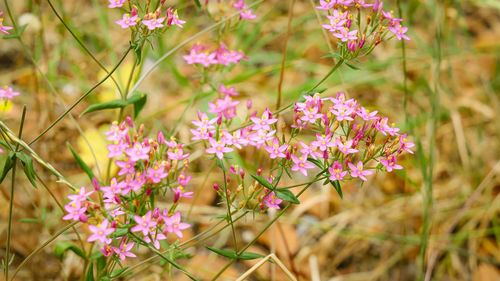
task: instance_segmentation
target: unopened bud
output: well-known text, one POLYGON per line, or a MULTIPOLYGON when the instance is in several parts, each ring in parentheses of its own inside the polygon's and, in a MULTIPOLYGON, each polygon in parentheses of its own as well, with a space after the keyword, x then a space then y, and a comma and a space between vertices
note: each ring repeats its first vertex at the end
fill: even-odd
POLYGON ((154 209, 153 212, 153 218, 158 219, 160 215, 160 211, 158 207, 154 209))
POLYGON ((250 99, 248 99, 246 105, 247 109, 250 109, 252 106, 252 100, 250 99))
POLYGON ((216 191, 220 191, 220 188, 217 183, 214 183, 213 187, 216 191))
POLYGON ((146 191, 146 196, 147 196, 151 195, 152 191, 152 189, 151 188, 147 188, 146 191))
POLYGON ((101 187, 97 179, 94 177, 92 180, 93 185, 96 191, 98 191, 102 188, 101 187))
POLYGON ((257 170, 257 176, 260 176, 263 170, 262 167, 259 167, 257 170))
POLYGON ((83 213, 79 215, 79 221, 83 223, 86 223, 88 221, 88 217, 83 213))

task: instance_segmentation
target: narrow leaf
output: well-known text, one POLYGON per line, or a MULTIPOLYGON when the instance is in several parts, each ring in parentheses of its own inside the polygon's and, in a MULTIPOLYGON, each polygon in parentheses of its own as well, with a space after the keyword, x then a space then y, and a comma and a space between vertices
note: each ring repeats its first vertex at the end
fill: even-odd
POLYGON ((75 254, 81 257, 85 260, 87 260, 87 258, 84 252, 78 247, 76 245, 69 242, 64 241, 60 241, 56 244, 55 248, 54 253, 59 259, 62 259, 65 253, 69 250, 73 251, 75 254))
POLYGON ((297 198, 290 190, 286 189, 275 189, 274 191, 277 197, 285 201, 287 201, 296 204, 300 204, 300 202, 297 198))
POLYGON ((338 193, 341 199, 343 199, 343 195, 342 190, 340 186, 339 181, 330 181, 330 182, 336 190, 338 193))
POLYGON ((31 157, 25 153, 19 152, 15 154, 17 155, 17 157, 21 162, 23 166, 24 172, 26 176, 31 183, 36 189, 37 187, 35 173, 33 165, 33 161, 31 157))
POLYGON ((138 92, 134 94, 127 100, 128 105, 129 104, 133 104, 134 110, 134 119, 136 119, 139 114, 144 107, 146 103, 147 99, 147 95, 146 94, 141 92, 138 92))
POLYGON ((194 0, 197 7, 200 8, 201 8, 201 2, 200 4, 199 0, 194 0))
POLYGON ((79 115, 82 116, 89 113, 101 110, 108 109, 122 108, 128 105, 127 101, 121 100, 114 100, 106 102, 100 103, 99 103, 91 105, 83 112, 79 115))
POLYGON ((9 171, 13 166, 16 155, 13 151, 9 152, 8 156, 5 161, 3 168, 2 173, 0 177, 0 183, 2 183, 6 176, 9 171))
POLYGON ((96 177, 90 168, 83 160, 79 155, 73 148, 69 142, 67 142, 67 145, 71 152, 73 156, 82 170, 84 170, 86 174, 87 174, 91 181, 96 177))
POLYGON ((259 176, 252 174, 251 175, 252 177, 262 185, 267 188, 271 190, 274 190, 274 188, 271 183, 270 183, 265 179, 259 176))
POLYGON ((360 70, 360 68, 356 66, 351 63, 347 62, 345 62, 346 65, 351 68, 355 70, 360 70))
POLYGON ((206 248, 222 256, 227 257, 233 259, 250 260, 259 258, 263 258, 265 256, 255 253, 247 252, 243 252, 239 257, 235 251, 227 250, 222 250, 206 246, 206 248))
POLYGON ((112 271, 109 277, 111 278, 115 278, 122 274, 128 267, 122 267, 124 268, 117 269, 112 271))

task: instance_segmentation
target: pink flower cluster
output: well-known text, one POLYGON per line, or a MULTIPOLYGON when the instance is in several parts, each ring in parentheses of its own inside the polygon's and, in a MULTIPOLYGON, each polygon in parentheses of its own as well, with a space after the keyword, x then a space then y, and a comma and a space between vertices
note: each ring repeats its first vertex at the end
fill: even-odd
MULTIPOLYGON (((262 148, 268 158, 279 162, 283 169, 299 172, 305 176, 309 175, 309 170, 326 166, 328 174, 325 178, 334 181, 350 180, 357 177, 366 182, 366 176, 372 174, 375 169, 380 170, 384 168, 389 172, 396 169, 402 169, 402 166, 397 164, 397 157, 405 151, 410 153, 414 144, 408 141, 405 134, 400 136, 398 128, 388 125, 388 118, 377 115, 377 111, 371 112, 358 104, 356 100, 346 98, 344 93, 338 93, 336 97, 321 98, 318 93, 312 96, 306 95, 303 102, 297 102, 294 107, 294 121, 291 125, 291 134, 288 140, 283 137, 276 137, 276 119, 268 108, 258 118, 255 111, 248 119, 251 125, 231 131, 227 127, 234 115, 238 101, 233 101, 229 94, 211 104, 208 113, 216 114, 216 117, 209 117, 207 113, 198 112, 199 119, 191 122, 197 127, 191 130, 193 135, 192 140, 203 140, 208 142, 206 152, 222 160, 226 154, 250 146, 258 149, 262 148), (310 139, 308 127, 315 132, 314 139, 310 139), (380 163, 377 165, 366 167, 368 163, 380 163)), ((259 201, 270 208, 278 208, 277 204, 281 202, 274 192, 268 189, 259 201)))
POLYGON ((20 93, 13 90, 14 89, 10 86, 7 86, 7 85, 2 88, 0 88, 0 100, 3 99, 7 99, 11 100, 14 97, 20 95, 20 93))
MULTIPOLYGON (((176 25, 182 28, 185 21, 181 20, 178 15, 178 12, 172 8, 166 8, 164 12, 163 11, 165 1, 161 1, 161 5, 158 9, 153 12, 147 13, 147 12, 141 17, 139 16, 137 7, 133 5, 129 13, 123 14, 122 19, 114 21, 121 27, 125 29, 131 27, 137 26, 138 23, 142 23, 147 30, 151 31, 165 27, 165 23, 167 26, 176 25)), ((120 8, 124 5, 127 0, 109 0, 110 4, 107 6, 110 8, 120 8)))
POLYGON ((370 50, 372 46, 380 43, 385 35, 384 30, 387 29, 395 35, 398 40, 411 40, 406 34, 408 28, 401 26, 402 19, 394 18, 392 11, 387 12, 382 9, 383 5, 381 1, 377 0, 372 4, 366 3, 365 0, 320 0, 317 9, 327 11, 328 24, 324 24, 321 26, 331 32, 333 36, 339 39, 341 43, 345 43, 348 49, 354 52, 358 49, 362 49, 365 44, 367 39, 371 39, 368 50, 370 50), (366 17, 366 22, 362 22, 359 17, 362 9, 370 14, 366 17), (365 23, 365 27, 360 26, 365 23))
POLYGON ((191 198, 193 193, 184 190, 192 178, 186 174, 189 154, 183 151, 184 145, 179 143, 173 138, 166 140, 163 134, 159 131, 156 140, 142 137, 144 127, 140 126, 137 131, 130 117, 120 124, 113 123, 109 131, 105 132, 106 138, 112 143, 108 145, 108 158, 114 161, 119 170, 116 177, 112 177, 108 186, 101 186, 96 179, 92 180, 94 187, 100 201, 96 203, 88 198, 94 191, 87 192, 84 187, 76 191, 76 194, 69 195, 70 202, 64 206, 67 213, 62 219, 88 223, 88 228, 92 234, 87 238, 88 243, 98 241, 105 246, 101 250, 106 257, 116 254, 122 261, 126 257, 136 257, 130 251, 137 242, 136 235, 140 234, 143 241, 150 243, 156 248, 160 248, 160 241, 165 239, 170 232, 181 238, 183 237, 182 230, 189 228, 189 224, 181 222, 181 215, 173 209, 165 209, 161 211, 157 208, 146 212, 148 206, 153 206, 151 194, 158 196, 167 194, 170 190, 173 202, 177 203, 181 197, 191 198), (115 230, 119 230, 122 234, 118 235, 115 230), (137 233, 132 236, 128 233, 137 233))
POLYGON ((188 55, 182 55, 183 59, 185 60, 187 64, 198 64, 204 67, 209 67, 212 65, 223 65, 228 66, 232 63, 237 64, 243 59, 249 59, 240 51, 232 50, 228 50, 224 44, 221 44, 217 49, 210 51, 209 47, 199 43, 198 43, 193 46, 188 55))
POLYGON ((0 11, 0 31, 6 34, 9 34, 8 30, 12 30, 14 28, 10 26, 5 26, 3 23, 4 19, 3 16, 3 12, 0 11))
MULTIPOLYGON (((239 12, 240 17, 240 21, 242 19, 252 20, 257 18, 257 15, 254 14, 252 10, 247 7, 244 0, 240 0, 232 1, 227 0, 221 1, 222 0, 217 0, 217 4, 224 6, 229 6, 235 9, 239 12)), ((207 5, 209 1, 210 0, 205 0, 205 5, 207 5)), ((223 8, 225 9, 220 9, 223 10, 227 10, 227 8, 223 8)))

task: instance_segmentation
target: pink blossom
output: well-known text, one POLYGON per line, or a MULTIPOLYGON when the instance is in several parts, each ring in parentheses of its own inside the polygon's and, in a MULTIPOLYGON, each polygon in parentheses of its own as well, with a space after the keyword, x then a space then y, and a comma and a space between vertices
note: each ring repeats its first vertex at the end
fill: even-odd
POLYGON ((358 32, 358 30, 354 30, 350 31, 349 30, 348 28, 344 28, 343 30, 339 30, 335 33, 331 34, 334 36, 338 38, 343 42, 346 42, 350 40, 356 40, 358 37, 356 35, 358 32))
POLYGON ((86 217, 85 213, 87 209, 87 207, 86 206, 82 206, 81 201, 73 201, 64 206, 64 209, 69 213, 62 217, 63 220, 67 220, 80 221, 82 220, 86 221, 86 217))
POLYGON ((299 141, 299 143, 302 147, 299 151, 303 154, 305 154, 316 160, 322 156, 322 154, 318 152, 317 147, 316 147, 312 145, 309 146, 305 143, 301 141, 299 141))
POLYGON ((144 216, 140 216, 134 215, 134 220, 138 224, 130 229, 133 232, 142 232, 143 235, 146 236, 151 232, 151 228, 155 227, 157 224, 157 222, 151 220, 151 211, 150 209, 144 216))
POLYGON ((226 153, 230 152, 234 150, 233 148, 227 147, 225 146, 226 144, 225 140, 221 140, 217 141, 215 139, 211 138, 209 140, 211 147, 207 148, 206 151, 207 153, 214 154, 220 159, 224 158, 223 157, 223 154, 226 153))
POLYGON ((408 141, 407 139, 407 135, 406 133, 399 136, 399 140, 401 145, 399 149, 398 148, 398 153, 401 153, 403 149, 404 150, 412 154, 415 153, 409 149, 415 146, 415 144, 413 143, 408 141))
POLYGON ((331 142, 332 135, 331 133, 327 135, 322 135, 317 133, 316 136, 317 140, 312 142, 311 141, 311 146, 318 147, 321 151, 325 151, 328 149, 326 148, 335 147, 335 143, 333 142, 331 142))
POLYGON ((367 121, 377 119, 376 114, 377 116, 378 111, 375 111, 371 112, 365 108, 363 107, 361 107, 356 110, 356 114, 364 120, 367 121))
POLYGON ((165 17, 162 17, 158 18, 154 17, 148 20, 142 20, 142 23, 150 30, 154 30, 154 29, 163 27, 165 26, 161 23, 165 20, 165 17))
POLYGON ((110 4, 109 3, 108 8, 111 8, 122 7, 126 0, 109 0, 110 4))
POLYGON ((340 151, 345 154, 348 154, 358 152, 358 150, 353 148, 352 147, 353 141, 354 140, 350 139, 345 143, 341 140, 338 138, 337 137, 336 142, 337 146, 340 151))
POLYGON ((288 144, 284 144, 280 146, 279 140, 276 138, 274 138, 273 141, 272 146, 269 146, 265 145, 264 147, 267 152, 271 154, 270 155, 269 157, 272 159, 279 158, 284 158, 287 156, 283 153, 287 150, 288 146, 288 144))
POLYGON ((118 255, 119 255, 120 260, 124 261, 126 257, 136 257, 136 255, 130 252, 129 252, 133 247, 135 244, 135 242, 132 242, 126 243, 126 237, 121 244, 120 247, 121 248, 114 248, 114 252, 118 255))
POLYGON ((114 21, 122 27, 120 28, 127 28, 131 26, 135 26, 137 24, 138 20, 138 15, 132 16, 131 18, 130 14, 126 13, 127 14, 124 14, 122 19, 114 21))
POLYGON ((277 197, 275 193, 272 190, 268 195, 263 198, 263 201, 268 208, 279 209, 280 209, 279 205, 283 200, 277 197))
POLYGON ((307 161, 307 154, 304 154, 300 157, 298 157, 294 155, 291 155, 292 160, 295 165, 290 169, 293 171, 299 171, 305 176, 307 176, 307 169, 310 169, 315 167, 315 165, 307 161))
POLYGON ((79 202, 86 201, 89 195, 90 195, 95 191, 91 191, 86 193, 86 190, 84 186, 83 186, 79 189, 75 190, 77 194, 72 195, 68 195, 68 199, 69 199, 73 202, 79 202))
MULTIPOLYGON (((13 88, 7 85, 2 88, 0 88, 0 99, 3 98, 11 100, 14 97, 20 95, 20 93, 18 92, 13 91, 13 88)), ((2 27, 1 24, 1 20, 0 22, 0 32, 2 27)))
POLYGON ((147 175, 146 173, 147 181, 150 183, 158 183, 164 178, 168 176, 168 172, 165 172, 165 167, 157 162, 155 162, 153 166, 154 167, 149 167, 147 170, 147 175))
POLYGON ((153 231, 153 228, 150 235, 153 239, 151 240, 149 236, 144 237, 144 241, 148 243, 150 243, 152 242, 154 247, 159 250, 160 249, 160 245, 159 240, 165 240, 167 237, 161 232, 157 231, 153 231))
POLYGON ((264 130, 268 131, 272 129, 271 128, 270 125, 276 123, 278 119, 274 118, 272 118, 272 114, 267 107, 265 111, 262 115, 260 119, 256 117, 250 117, 250 119, 254 124, 252 128, 252 129, 256 131, 259 130, 264 130))
POLYGON ((164 215, 162 217, 165 223, 165 231, 171 233, 175 233, 179 238, 183 238, 183 235, 181 231, 182 230, 189 228, 191 226, 190 224, 181 222, 181 217, 180 212, 176 212, 175 214, 171 216, 167 216, 165 213, 165 209, 164 211, 164 215))
POLYGON ((194 193, 195 192, 185 192, 183 188, 184 187, 180 185, 175 188, 173 188, 175 199, 176 197, 178 199, 177 200, 173 200, 176 201, 179 199, 178 198, 192 198, 194 193))
POLYGON ((343 171, 343 168, 339 161, 335 161, 333 165, 328 170, 330 174, 329 180, 335 181, 333 180, 339 181, 343 179, 348 172, 347 171, 343 171))
POLYGON ((110 244, 112 240, 111 238, 107 238, 108 235, 112 234, 115 230, 116 229, 112 227, 108 228, 109 223, 108 219, 103 219, 105 220, 96 225, 89 224, 88 227, 89 229, 92 233, 92 235, 87 238, 87 242, 99 241, 104 244, 110 244))
POLYGON ((183 160, 189 156, 189 153, 184 154, 183 148, 183 145, 177 145, 173 150, 169 150, 167 153, 169 159, 172 160, 183 160))
POLYGON ((115 142, 106 146, 109 152, 107 155, 108 158, 112 158, 121 156, 123 153, 128 147, 128 145, 121 140, 115 142))
POLYGON ((140 142, 135 142, 133 146, 130 148, 126 148, 125 152, 129 157, 130 161, 132 161, 136 162, 139 160, 145 160, 149 159, 149 152, 151 148, 150 146, 146 145, 144 145, 140 142))
POLYGON ((183 20, 180 20, 176 9, 175 11, 174 9, 173 13, 171 8, 167 10, 167 21, 168 25, 176 25, 181 28, 183 27, 182 25, 187 22, 183 20))
POLYGON ((234 87, 226 87, 225 85, 221 84, 218 85, 217 91, 225 95, 232 96, 238 96, 239 94, 239 92, 236 92, 234 87))
POLYGON ((184 187, 188 184, 189 184, 190 180, 191 180, 191 176, 190 175, 186 175, 184 171, 182 171, 178 177, 178 180, 177 180, 179 184, 180 185, 184 187))
POLYGON ((118 171, 118 176, 121 176, 127 174, 133 174, 135 170, 135 166, 134 168, 136 162, 132 161, 131 161, 127 158, 123 160, 119 160, 115 161, 115 163, 120 169, 119 173, 118 171))
POLYGON ((380 163, 385 166, 388 172, 392 172, 393 169, 399 170, 404 168, 400 165, 396 164, 397 158, 394 154, 391 154, 384 159, 380 159, 380 163))
POLYGON ((363 165, 362 161, 359 161, 356 166, 351 163, 348 163, 348 165, 351 170, 351 171, 350 175, 353 177, 358 177, 364 181, 368 180, 364 177, 373 173, 373 171, 368 170, 364 171, 363 169, 363 165))

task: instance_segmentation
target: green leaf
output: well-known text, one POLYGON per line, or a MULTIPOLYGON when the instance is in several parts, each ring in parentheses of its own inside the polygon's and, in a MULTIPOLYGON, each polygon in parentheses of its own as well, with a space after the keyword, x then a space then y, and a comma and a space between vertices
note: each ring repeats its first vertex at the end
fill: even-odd
POLYGON ((129 229, 127 228, 118 228, 109 236, 110 238, 121 237, 125 236, 128 232, 129 229))
POLYGON ((312 163, 314 164, 321 169, 324 169, 323 163, 320 161, 316 159, 310 158, 310 156, 307 160, 312 163))
POLYGON ((85 281, 95 281, 93 274, 93 263, 92 261, 89 265, 89 267, 87 271, 85 281))
POLYGON ((356 66, 351 63, 346 61, 347 62, 344 62, 347 66, 355 70, 360 70, 360 68, 356 66))
POLYGON ((139 114, 144 107, 146 103, 147 99, 147 95, 146 94, 141 92, 138 92, 134 94, 127 100, 128 105, 129 104, 133 104, 134 110, 134 119, 136 119, 139 114))
POLYGON ((8 155, 5 161, 1 176, 0 177, 0 183, 2 183, 10 169, 12 168, 14 163, 14 159, 16 158, 16 154, 15 153, 11 151, 8 155))
POLYGON ((123 100, 111 100, 113 101, 109 101, 95 104, 89 106, 85 111, 80 114, 80 116, 82 116, 89 113, 101 110, 108 109, 122 108, 128 105, 128 102, 123 100))
POLYGON ((194 0, 197 7, 200 8, 201 8, 201 4, 200 4, 199 0, 194 0))
POLYGON ((55 248, 54 253, 57 258, 62 259, 66 251, 70 250, 74 252, 77 255, 81 257, 85 260, 87 260, 88 259, 83 251, 78 247, 76 245, 66 241, 60 241, 56 244, 55 248))
POLYGON ((248 252, 243 252, 239 257, 235 251, 227 250, 222 250, 206 246, 206 248, 222 256, 227 257, 233 259, 250 260, 260 258, 266 257, 260 254, 248 252))
POLYGON ((329 88, 319 88, 321 89, 317 89, 304 91, 301 92, 301 96, 298 101, 298 102, 302 102, 305 101, 305 98, 302 96, 307 95, 311 96, 314 95, 316 93, 322 93, 328 89, 329 88))
POLYGON ((26 175, 29 180, 34 187, 37 188, 35 173, 33 165, 33 161, 31 157, 30 156, 26 154, 21 152, 17 152, 16 154, 18 159, 20 160, 23 166, 25 175, 26 175))
POLYGON ((112 271, 110 275, 108 276, 111 278, 115 278, 122 274, 128 267, 122 267, 124 268, 117 269, 112 271))
POLYGON ((69 142, 67 142, 67 145, 71 152, 73 156, 82 170, 84 170, 86 174, 87 174, 91 181, 94 180, 92 179, 97 177, 95 175, 90 168, 83 160, 79 155, 73 148, 69 142))
POLYGON ((218 158, 216 158, 216 163, 219 168, 220 168, 224 171, 226 171, 226 169, 224 165, 222 160, 218 158))
POLYGON ((222 215, 217 215, 210 218, 209 221, 213 220, 214 219, 226 219, 227 217, 227 215, 225 214, 220 214, 222 215))
POLYGON ((252 174, 251 175, 252 177, 262 185, 267 188, 271 190, 274 190, 274 188, 271 183, 270 183, 265 179, 259 176, 252 174))
POLYGON ((25 24, 21 26, 20 26, 17 33, 15 34, 10 34, 3 37, 3 39, 15 39, 20 37, 28 25, 29 24, 25 24))
POLYGON ((297 198, 290 190, 286 189, 275 189, 274 191, 277 197, 285 201, 287 201, 296 204, 300 204, 300 202, 297 198))
POLYGON ((340 186, 339 181, 330 181, 330 182, 336 190, 338 193, 341 199, 343 199, 343 195, 342 190, 340 186))
POLYGON ((343 58, 340 54, 336 53, 331 53, 331 54, 321 57, 324 58, 329 58, 333 57, 334 58, 343 59, 343 58))

